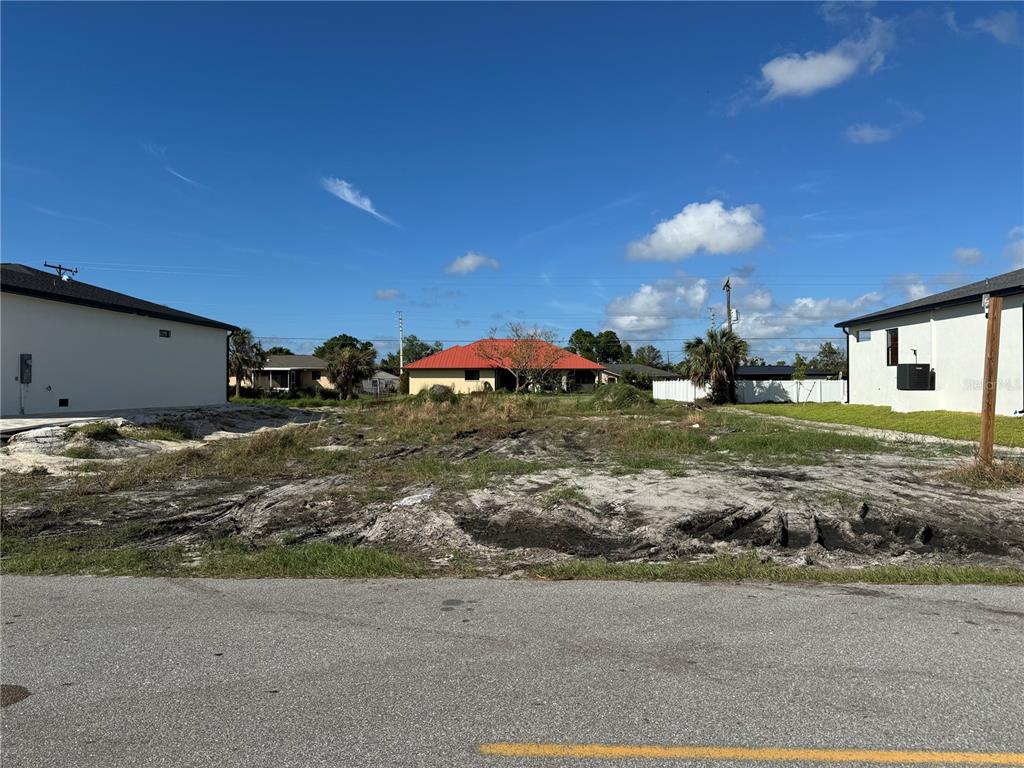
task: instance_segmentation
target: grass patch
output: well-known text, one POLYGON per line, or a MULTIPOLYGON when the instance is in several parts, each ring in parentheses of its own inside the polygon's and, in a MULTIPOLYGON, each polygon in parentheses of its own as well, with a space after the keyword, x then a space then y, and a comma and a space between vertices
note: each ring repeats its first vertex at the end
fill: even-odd
POLYGON ((565 486, 565 487, 554 489, 544 494, 544 500, 548 506, 553 506, 563 502, 586 506, 590 504, 590 499, 582 489, 574 486, 565 486))
POLYGON ((946 479, 972 487, 979 488, 1002 487, 1017 485, 1024 485, 1024 461, 1018 460, 1009 460, 1005 461, 995 461, 989 466, 984 465, 977 461, 962 465, 946 472, 942 476, 946 479))
POLYGON ((125 427, 121 428, 120 432, 123 436, 142 441, 183 441, 193 438, 191 431, 185 425, 169 423, 161 423, 152 425, 125 427))
POLYGON ((326 542, 252 547, 235 541, 209 545, 200 552, 198 563, 180 546, 146 548, 135 545, 117 546, 113 539, 107 540, 91 535, 32 538, 5 537, 0 562, 2 574, 130 576, 148 576, 152 577, 185 576, 254 578, 349 578, 416 577, 424 572, 419 563, 403 556, 373 549, 326 542))
POLYGON ((61 455, 68 458, 86 460, 99 458, 99 454, 93 446, 89 445, 79 445, 66 448, 61 455))
POLYGON ((229 401, 234 404, 268 406, 273 406, 287 408, 318 408, 329 407, 333 408, 340 407, 345 408, 357 407, 366 402, 366 398, 361 399, 341 400, 336 397, 330 398, 323 398, 312 396, 305 396, 290 398, 264 398, 236 397, 232 396, 229 401))
POLYGON ((223 544, 206 550, 195 575, 215 577, 269 578, 353 578, 414 577, 422 574, 422 566, 407 557, 374 549, 327 542, 314 542, 291 546, 271 545, 252 548, 238 543, 223 544))
POLYGON ((680 473, 680 457, 697 455, 722 456, 746 459, 765 464, 822 463, 834 454, 878 453, 893 450, 892 446, 874 438, 827 431, 796 429, 780 423, 741 414, 729 409, 717 409, 702 412, 698 420, 691 415, 673 424, 652 424, 643 420, 620 424, 606 430, 606 438, 618 466, 631 470, 656 469, 680 473))
POLYGON ((84 424, 71 426, 69 430, 74 433, 92 440, 111 441, 120 438, 121 434, 117 426, 109 422, 92 422, 84 424))
MULTIPOLYGON (((946 411, 923 411, 907 413, 895 413, 890 407, 835 403, 773 404, 742 405, 742 409, 805 420, 866 427, 955 439, 977 441, 980 434, 980 414, 946 411)), ((996 416, 995 441, 998 445, 1024 447, 1024 419, 1004 416, 996 416)))
POLYGON ((65 536, 28 539, 13 539, 9 536, 4 537, 0 569, 3 574, 44 575, 58 574, 73 575, 146 576, 179 576, 184 565, 185 550, 178 546, 156 548, 97 546, 92 536, 65 536))
POLYGON ((763 561, 755 554, 740 556, 719 556, 704 562, 636 563, 614 563, 601 559, 574 560, 534 569, 533 574, 541 578, 561 580, 684 581, 688 582, 759 581, 779 583, 819 582, 824 583, 921 584, 965 584, 1024 585, 1024 569, 969 566, 924 565, 920 566, 874 566, 861 569, 832 569, 788 566, 763 561))

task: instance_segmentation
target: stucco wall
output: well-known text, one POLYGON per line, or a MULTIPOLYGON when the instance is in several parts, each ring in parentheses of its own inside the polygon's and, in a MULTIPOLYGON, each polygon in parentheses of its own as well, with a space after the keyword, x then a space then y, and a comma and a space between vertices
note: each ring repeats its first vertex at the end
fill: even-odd
MULTIPOLYGON (((850 360, 850 403, 888 405, 897 411, 942 410, 978 412, 981 407, 986 321, 979 301, 963 305, 937 309, 850 328, 849 354, 850 360), (886 329, 899 328, 899 362, 930 364, 935 372, 935 389, 931 391, 901 391, 896 389, 896 366, 886 366, 886 329), (871 330, 869 341, 856 341, 858 330, 871 330)), ((1004 298, 1001 326, 1000 353, 996 408, 998 414, 1010 415, 1024 406, 1024 294, 1004 298)))
POLYGON ((465 371, 448 369, 409 369, 409 392, 413 395, 436 384, 447 386, 452 388, 455 393, 462 394, 483 391, 485 383, 489 383, 493 390, 496 386, 495 373, 493 369, 480 369, 480 381, 468 381, 464 379, 465 371))
POLYGON ((227 331, 7 293, 0 293, 0 397, 3 415, 18 415, 21 388, 19 354, 30 353, 33 357, 33 381, 24 387, 25 414, 99 411, 126 408, 208 405, 225 402, 227 331), (68 398, 68 408, 58 407, 59 398, 68 398), (170 338, 160 338, 161 328, 171 331, 170 338))

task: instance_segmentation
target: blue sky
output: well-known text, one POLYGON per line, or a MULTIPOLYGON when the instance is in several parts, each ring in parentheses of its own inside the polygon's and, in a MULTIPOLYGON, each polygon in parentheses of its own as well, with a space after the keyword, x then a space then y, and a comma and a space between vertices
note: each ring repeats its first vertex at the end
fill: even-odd
POLYGON ((85 281, 235 323, 300 352, 340 331, 376 340, 383 351, 397 332, 396 309, 405 311, 407 332, 449 343, 478 338, 514 319, 553 328, 564 338, 575 328, 613 328, 635 343, 649 340, 678 360, 683 339, 706 329, 712 309, 722 318, 722 280, 731 274, 742 334, 772 360, 815 347, 838 319, 1024 265, 1024 65, 1018 4, 379 4, 4 4, 2 8, 2 244, 4 261, 71 263, 85 281))

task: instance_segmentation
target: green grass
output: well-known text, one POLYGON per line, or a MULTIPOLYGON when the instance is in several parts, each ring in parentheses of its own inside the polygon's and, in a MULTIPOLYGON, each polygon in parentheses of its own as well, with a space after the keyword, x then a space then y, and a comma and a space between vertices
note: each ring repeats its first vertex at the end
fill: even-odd
POLYGON ((326 542, 252 547, 238 542, 224 542, 208 545, 192 556, 180 545, 148 548, 135 545, 118 546, 111 540, 104 542, 94 535, 24 539, 5 536, 0 561, 0 570, 3 574, 46 575, 148 576, 152 577, 189 576, 249 578, 351 578, 414 577, 422 574, 422 566, 410 558, 374 549, 326 542))
POLYGON ((80 445, 76 446, 71 446, 65 449, 61 454, 65 457, 75 459, 96 459, 99 455, 95 448, 90 445, 80 445))
POLYGON ((354 578, 415 577, 421 575, 422 567, 416 562, 403 556, 365 547, 356 547, 328 542, 314 542, 290 546, 276 545, 249 547, 238 543, 226 544, 210 548, 204 555, 196 571, 196 575, 215 577, 254 578, 354 578))
POLYGON ((110 441, 119 438, 121 434, 118 427, 111 423, 107 422, 93 422, 69 427, 71 432, 95 440, 110 441))
MULTIPOLYGON (((743 405, 742 409, 805 420, 859 426, 955 439, 977 441, 980 433, 980 414, 946 411, 922 411, 907 413, 895 413, 890 407, 834 403, 806 403, 802 404, 765 404, 743 405)), ((996 416, 995 441, 999 445, 1024 447, 1024 419, 1002 416, 996 416)))
POLYGON ((582 505, 589 505, 590 499, 583 490, 575 486, 567 486, 551 490, 544 494, 544 500, 548 506, 553 506, 563 502, 582 505))
POLYGON ((675 561, 667 563, 614 563, 601 559, 574 560, 534 569, 533 574, 540 578, 560 580, 684 581, 688 582, 759 581, 778 583, 820 582, 825 583, 920 584, 967 584, 1024 585, 1024 569, 969 566, 926 565, 918 566, 873 566, 860 569, 832 569, 788 566, 763 561, 754 554, 743 556, 718 556, 708 561, 698 562, 675 561))
POLYGON ((91 536, 74 536, 70 535, 24 539, 4 535, 0 560, 0 570, 3 574, 44 575, 56 575, 169 576, 178 575, 183 567, 185 551, 180 547, 145 548, 137 546, 115 546, 101 543, 91 536))
POLYGON ((159 423, 154 425, 123 427, 120 431, 121 435, 132 439, 144 441, 183 441, 193 438, 191 431, 185 425, 169 423, 159 423))
POLYGON ((810 464, 823 462, 836 453, 847 454, 877 453, 892 450, 892 446, 874 438, 833 432, 796 429, 781 423, 741 414, 731 409, 716 409, 702 412, 671 424, 655 424, 640 420, 616 425, 607 431, 607 440, 612 456, 620 467, 631 470, 656 469, 677 473, 683 472, 680 457, 703 455, 720 459, 740 458, 767 464, 810 464))

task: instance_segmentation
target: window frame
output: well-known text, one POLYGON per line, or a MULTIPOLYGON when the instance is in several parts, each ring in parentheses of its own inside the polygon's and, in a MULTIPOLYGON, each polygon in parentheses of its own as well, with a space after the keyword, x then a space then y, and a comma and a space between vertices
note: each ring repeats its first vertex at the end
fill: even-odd
POLYGON ((856 340, 858 343, 869 342, 871 341, 871 336, 872 332, 870 328, 856 331, 856 340))
POLYGON ((886 361, 887 367, 896 367, 899 363, 899 327, 886 329, 886 361))

